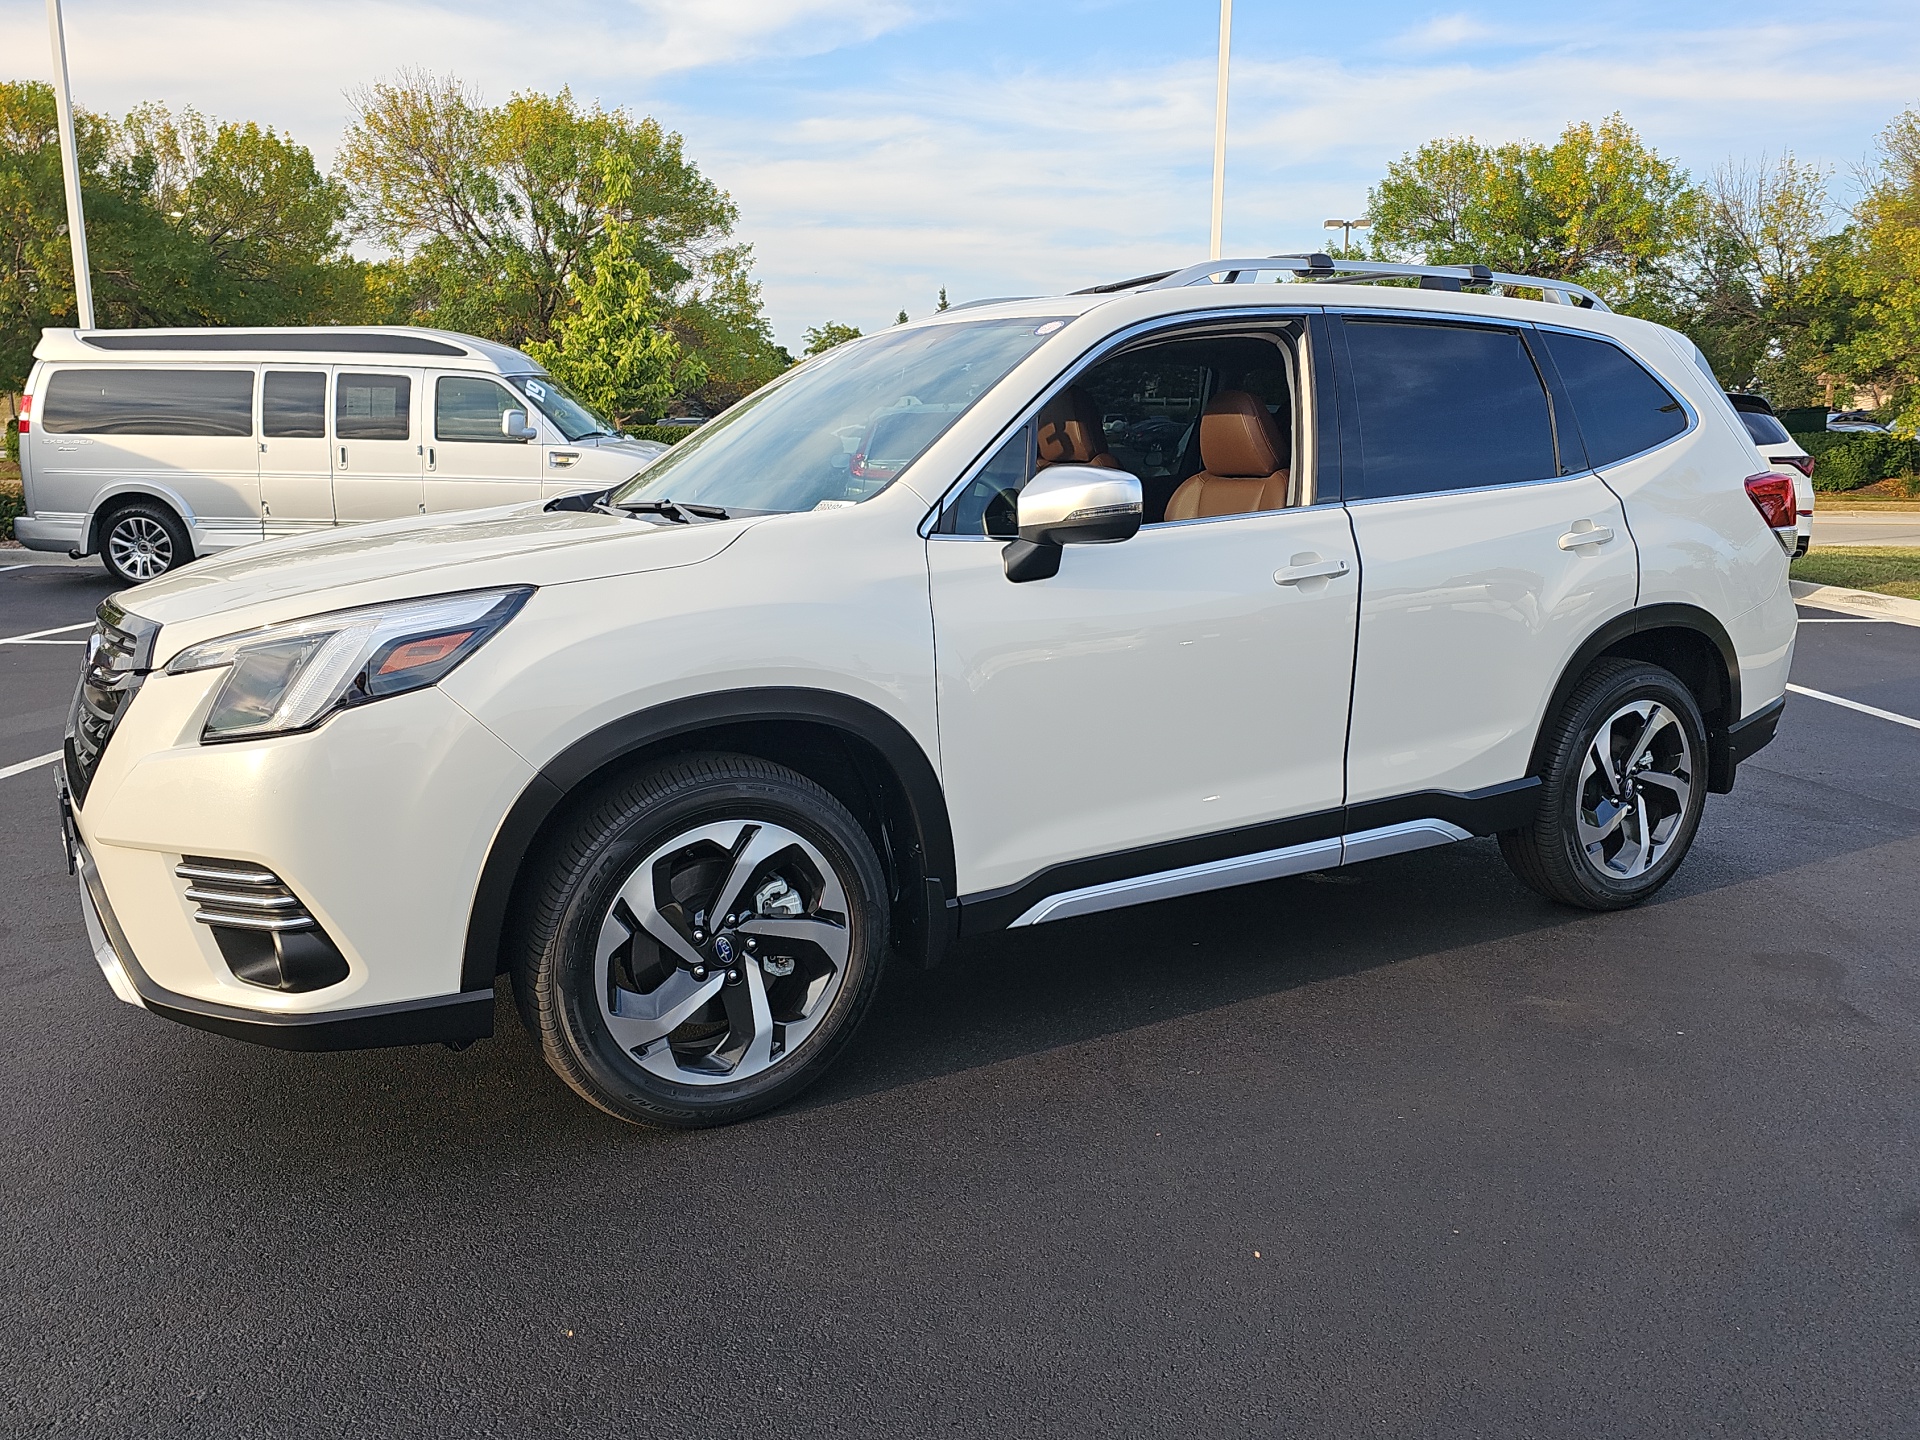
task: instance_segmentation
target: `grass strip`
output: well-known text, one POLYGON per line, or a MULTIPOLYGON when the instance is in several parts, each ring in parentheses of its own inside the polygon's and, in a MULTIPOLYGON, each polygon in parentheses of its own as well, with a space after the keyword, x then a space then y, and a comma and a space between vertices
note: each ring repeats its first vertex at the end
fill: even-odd
POLYGON ((1795 580, 1854 589, 1920 600, 1920 548, 1848 546, 1844 547, 1815 547, 1791 566, 1791 578, 1795 580))

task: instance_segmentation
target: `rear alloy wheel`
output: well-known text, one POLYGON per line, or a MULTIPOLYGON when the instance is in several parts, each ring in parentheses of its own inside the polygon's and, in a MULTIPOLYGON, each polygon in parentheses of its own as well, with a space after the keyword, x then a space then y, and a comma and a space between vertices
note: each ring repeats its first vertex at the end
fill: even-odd
POLYGON ((886 938, 885 890, 879 863, 862 829, 835 798, 802 776, 751 756, 696 756, 658 766, 603 798, 564 841, 529 916, 528 941, 513 975, 521 1009, 554 1070, 594 1104, 626 1120, 686 1127, 728 1123, 781 1103, 819 1076, 846 1042, 873 995, 886 938))
POLYGON ((103 563, 110 576, 124 584, 133 585, 156 579, 192 558, 186 529, 168 508, 152 502, 138 502, 122 506, 111 513, 102 527, 100 550, 103 563))
POLYGON ((1532 889, 1562 903, 1595 910, 1623 908, 1645 900, 1669 880, 1690 848, 1704 810, 1707 756, 1704 724, 1693 696, 1671 672, 1643 662, 1616 660, 1597 666, 1574 690, 1547 739, 1539 808, 1532 826, 1500 835, 1502 853, 1517 876, 1532 889))

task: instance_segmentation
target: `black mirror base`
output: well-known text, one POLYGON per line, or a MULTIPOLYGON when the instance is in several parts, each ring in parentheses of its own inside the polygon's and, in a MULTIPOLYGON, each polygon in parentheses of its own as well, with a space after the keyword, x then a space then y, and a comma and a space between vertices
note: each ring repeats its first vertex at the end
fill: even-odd
POLYGON ((1058 545, 1017 539, 1008 543, 1003 550, 1003 560, 1007 579, 1016 583, 1053 578, 1058 574, 1061 562, 1062 548, 1058 545))

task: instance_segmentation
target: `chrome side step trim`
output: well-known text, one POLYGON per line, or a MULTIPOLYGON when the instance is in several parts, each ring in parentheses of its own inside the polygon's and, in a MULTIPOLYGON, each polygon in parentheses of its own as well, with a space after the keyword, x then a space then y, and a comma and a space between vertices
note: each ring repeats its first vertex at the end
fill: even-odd
POLYGON ((1017 928, 1149 902, 1326 869, 1472 838, 1468 830, 1439 818, 1423 818, 1350 834, 1340 839, 1327 839, 1061 892, 1039 901, 1011 923, 1008 928, 1017 928))

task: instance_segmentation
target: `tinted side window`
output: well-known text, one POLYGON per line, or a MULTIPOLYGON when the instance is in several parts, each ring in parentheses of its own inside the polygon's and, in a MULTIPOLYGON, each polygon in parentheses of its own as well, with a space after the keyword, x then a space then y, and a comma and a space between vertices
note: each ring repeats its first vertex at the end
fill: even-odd
POLYGON ((405 376, 342 373, 337 377, 335 427, 337 439, 410 439, 410 378, 405 376))
POLYGON ((1035 424, 1030 421, 1009 438, 950 504, 937 527, 940 533, 990 536, 1009 539, 1017 537, 1017 497, 1034 472, 1036 455, 1035 424))
POLYGON ((268 372, 263 379, 262 408, 263 435, 268 438, 325 438, 326 377, 323 373, 305 372, 268 372))
POLYGON ((63 369, 52 376, 34 423, 47 432, 116 435, 252 436, 253 372, 161 369, 90 369, 63 369))
POLYGON ((1758 445, 1771 445, 1791 443, 1791 435, 1775 416, 1740 410, 1739 416, 1746 430, 1758 445))
POLYGON ((1520 333, 1502 328, 1348 319, 1346 328, 1363 454, 1362 495, 1377 498, 1554 478, 1559 473, 1547 395, 1520 333))
POLYGON ((435 394, 435 438, 445 441, 520 443, 502 433, 502 417, 507 410, 526 410, 527 406, 497 383, 474 377, 447 376, 437 380, 435 394))
POLYGON ((1572 402, 1591 464, 1598 467, 1652 448, 1684 432, 1689 421, 1679 401, 1638 362, 1610 342, 1553 331, 1540 331, 1572 402))

